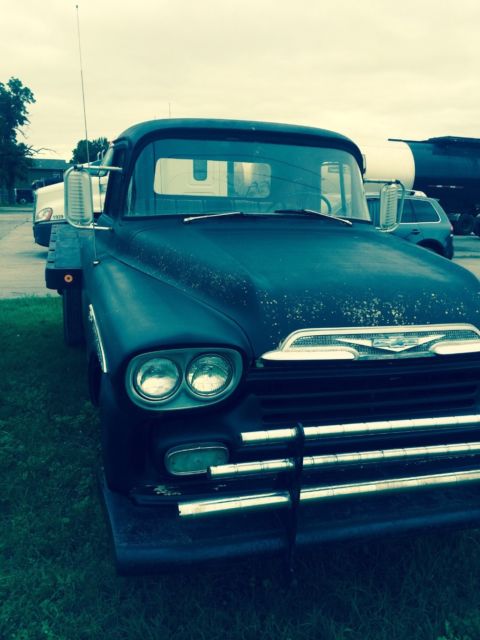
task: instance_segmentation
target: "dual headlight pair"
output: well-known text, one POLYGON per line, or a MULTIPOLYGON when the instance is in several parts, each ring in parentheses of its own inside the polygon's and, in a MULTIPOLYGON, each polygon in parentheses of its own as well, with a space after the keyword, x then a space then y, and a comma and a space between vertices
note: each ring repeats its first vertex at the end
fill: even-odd
POLYGON ((127 390, 132 400, 140 406, 161 410, 182 409, 217 402, 231 393, 239 382, 242 370, 242 361, 239 353, 229 349, 217 349, 210 351, 203 349, 177 349, 139 355, 131 361, 127 370, 127 390))

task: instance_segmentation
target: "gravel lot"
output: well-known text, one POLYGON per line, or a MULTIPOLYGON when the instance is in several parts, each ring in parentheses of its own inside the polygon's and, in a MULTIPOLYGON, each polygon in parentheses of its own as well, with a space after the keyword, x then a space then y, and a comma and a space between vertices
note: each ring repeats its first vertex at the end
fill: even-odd
POLYGON ((29 295, 43 296, 50 295, 57 295, 57 293, 46 289, 45 284, 44 273, 47 250, 34 243, 31 224, 32 214, 30 209, 7 210, 3 209, 0 212, 0 298, 10 298, 23 297, 29 295))

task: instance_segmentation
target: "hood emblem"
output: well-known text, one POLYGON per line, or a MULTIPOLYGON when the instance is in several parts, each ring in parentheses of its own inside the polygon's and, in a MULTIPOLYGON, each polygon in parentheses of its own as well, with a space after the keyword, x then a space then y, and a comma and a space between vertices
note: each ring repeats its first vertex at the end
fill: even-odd
POLYGON ((337 342, 368 347, 397 353, 411 349, 431 342, 440 340, 445 337, 445 334, 430 335, 424 337, 409 335, 396 334, 392 335, 376 336, 370 339, 342 338, 338 338, 337 342))

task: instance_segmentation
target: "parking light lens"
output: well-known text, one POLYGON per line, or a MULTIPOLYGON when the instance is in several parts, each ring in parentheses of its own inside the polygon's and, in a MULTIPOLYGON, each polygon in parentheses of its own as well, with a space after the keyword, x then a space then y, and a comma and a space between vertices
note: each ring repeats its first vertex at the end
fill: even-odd
POLYGON ((193 360, 187 368, 186 377, 187 384, 194 393, 200 396, 209 397, 221 394, 228 386, 232 378, 233 372, 233 367, 228 359, 219 355, 202 355, 193 360))
POLYGON ((168 451, 165 456, 165 465, 169 473, 173 475, 189 475, 206 473, 209 467, 228 463, 229 455, 228 449, 222 444, 211 443, 211 444, 206 443, 204 444, 196 444, 173 448, 168 451))
POLYGON ((137 370, 134 376, 134 384, 136 389, 139 394, 148 399, 155 400, 161 400, 170 397, 177 389, 180 383, 180 373, 176 364, 172 361, 166 358, 154 358, 143 363, 137 370))

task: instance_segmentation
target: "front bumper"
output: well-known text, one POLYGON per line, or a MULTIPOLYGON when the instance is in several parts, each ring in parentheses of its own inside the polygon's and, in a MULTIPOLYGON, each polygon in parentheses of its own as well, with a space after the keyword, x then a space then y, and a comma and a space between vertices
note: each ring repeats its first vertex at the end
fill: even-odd
POLYGON ((243 432, 241 436, 244 448, 252 451, 249 461, 209 468, 208 477, 195 483, 144 487, 124 496, 111 492, 102 478, 101 488, 112 531, 118 572, 123 574, 155 572, 182 565, 263 554, 285 552, 290 558, 293 548, 337 541, 440 527, 475 526, 480 520, 480 414, 339 424, 243 432), (337 442, 336 453, 306 454, 312 445, 324 447, 333 439, 337 442), (274 459, 269 457, 273 447, 284 446, 284 456, 274 459), (392 447, 388 443, 399 436, 404 441, 401 447, 392 447), (382 448, 372 448, 372 437, 386 443, 382 448), (408 445, 409 440, 416 441, 415 446, 408 445))
MULTIPOLYGON (((291 546, 289 513, 281 511, 246 513, 239 512, 230 518, 214 517, 203 520, 181 520, 174 511, 154 505, 140 505, 130 498, 110 491, 101 477, 100 486, 111 529, 117 572, 122 575, 156 573, 194 564, 210 563, 263 555, 288 554, 291 546)), ((480 525, 480 487, 472 486, 461 492, 454 490, 421 492, 412 500, 412 495, 379 496, 365 500, 344 501, 340 504, 325 504, 321 508, 310 506, 302 508, 296 533, 295 546, 300 548, 330 543, 425 531, 436 529, 474 527, 480 525)))

